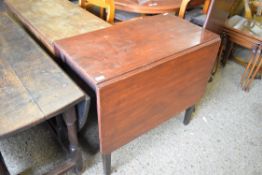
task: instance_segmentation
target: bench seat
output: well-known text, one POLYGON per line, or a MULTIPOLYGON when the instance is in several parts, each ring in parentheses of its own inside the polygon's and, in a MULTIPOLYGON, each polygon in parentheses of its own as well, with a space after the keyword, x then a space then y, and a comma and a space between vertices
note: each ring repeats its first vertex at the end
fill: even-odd
MULTIPOLYGON (((31 38, 24 30, 9 17, 5 14, 0 14, 0 102, 0 139, 5 138, 37 125, 52 118, 53 119, 63 118, 67 134, 66 138, 69 142, 69 147, 74 147, 73 151, 68 148, 69 156, 70 160, 64 164, 51 171, 58 174, 75 166, 80 170, 82 162, 76 136, 77 119, 87 115, 87 103, 90 99, 83 92, 58 66, 31 38)), ((0 167, 4 167, 3 159, 0 151, 0 167)), ((0 174, 4 174, 0 168, 0 174)))

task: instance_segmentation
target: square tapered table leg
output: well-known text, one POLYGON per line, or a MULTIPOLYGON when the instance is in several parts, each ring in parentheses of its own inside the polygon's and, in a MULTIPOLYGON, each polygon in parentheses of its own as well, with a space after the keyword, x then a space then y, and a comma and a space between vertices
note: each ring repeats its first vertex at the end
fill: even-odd
POLYGON ((190 107, 186 109, 186 110, 183 123, 185 124, 183 125, 188 125, 190 122, 192 118, 192 115, 195 110, 195 105, 194 105, 190 107))
POLYGON ((111 153, 109 154, 102 154, 102 158, 103 164, 104 175, 110 175, 111 173, 111 153))

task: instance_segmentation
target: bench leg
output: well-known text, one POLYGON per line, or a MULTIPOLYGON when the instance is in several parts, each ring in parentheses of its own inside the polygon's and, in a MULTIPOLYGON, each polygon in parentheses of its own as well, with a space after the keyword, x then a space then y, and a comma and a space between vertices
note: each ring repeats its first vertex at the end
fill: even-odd
POLYGON ((190 123, 192 116, 192 114, 195 110, 195 105, 192 106, 187 109, 186 110, 183 123, 185 124, 183 125, 188 125, 190 123))
POLYGON ((78 145, 77 130, 77 126, 76 121, 77 121, 75 108, 73 107, 72 107, 64 113, 63 117, 66 125, 67 127, 68 134, 69 146, 70 157, 75 163, 75 171, 77 174, 81 172, 83 168, 83 162, 82 158, 81 151, 78 145))
POLYGON ((103 167, 104 175, 110 175, 111 173, 111 153, 109 154, 102 154, 103 167))

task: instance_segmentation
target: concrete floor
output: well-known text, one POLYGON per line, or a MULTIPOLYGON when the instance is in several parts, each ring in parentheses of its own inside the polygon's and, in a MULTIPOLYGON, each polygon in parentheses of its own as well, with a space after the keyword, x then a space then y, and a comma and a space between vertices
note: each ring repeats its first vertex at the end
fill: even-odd
MULTIPOLYGON (((244 70, 242 67, 232 62, 228 62, 225 68, 220 69, 216 75, 214 81, 209 84, 205 95, 198 105, 192 121, 187 127, 182 124, 184 112, 142 136, 116 151, 112 155, 112 175, 211 175, 262 175, 262 81, 256 80, 253 84, 250 93, 243 92, 239 85, 240 77, 244 70)), ((64 159, 66 155, 62 152, 55 138, 49 130, 48 126, 44 123, 31 129, 0 141, 0 149, 7 164, 9 170, 13 175, 23 172, 23 174, 41 174, 56 165, 64 159)), ((102 175, 102 165, 100 154, 91 154, 87 146, 83 147, 84 152, 85 170, 83 175, 102 175)), ((89 145, 97 145, 97 130, 95 121, 90 120, 88 130, 86 137, 89 141, 89 145)), ((0 0, 0 12, 2 9, 2 0, 0 0)))

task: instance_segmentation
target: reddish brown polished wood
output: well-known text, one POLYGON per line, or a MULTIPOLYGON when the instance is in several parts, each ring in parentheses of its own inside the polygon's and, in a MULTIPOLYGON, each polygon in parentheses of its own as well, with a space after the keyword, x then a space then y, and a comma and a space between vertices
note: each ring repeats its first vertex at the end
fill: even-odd
POLYGON ((204 93, 217 52, 220 42, 219 36, 174 16, 164 15, 149 17, 144 19, 131 21, 115 25, 109 28, 55 42, 57 54, 69 65, 96 91, 99 120, 100 148, 102 153, 109 153, 129 142, 133 139, 196 103, 204 93))
POLYGON ((218 34, 222 34, 224 26, 226 21, 229 16, 230 11, 235 1, 236 0, 216 0, 212 2, 211 7, 212 10, 208 11, 207 18, 207 19, 205 22, 204 27, 211 31, 216 33, 218 34))
MULTIPOLYGON (((156 14, 170 12, 176 12, 179 10, 182 0, 138 0, 115 0, 115 7, 116 9, 130 12, 133 12, 145 14, 156 14)), ((195 0, 190 4, 194 6, 202 4, 204 0, 195 0)))

